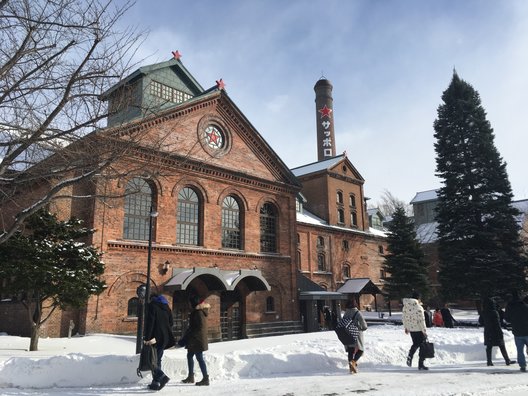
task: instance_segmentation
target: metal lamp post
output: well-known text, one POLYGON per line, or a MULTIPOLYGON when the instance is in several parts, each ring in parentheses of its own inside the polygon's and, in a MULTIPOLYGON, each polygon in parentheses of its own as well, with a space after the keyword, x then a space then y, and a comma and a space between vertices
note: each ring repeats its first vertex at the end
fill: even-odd
POLYGON ((139 300, 138 313, 138 324, 136 346, 136 353, 140 353, 141 349, 144 329, 145 313, 145 308, 150 299, 150 287, 151 265, 152 250, 153 224, 154 218, 158 216, 158 212, 155 211, 153 207, 151 207, 149 215, 149 224, 148 245, 147 268, 147 274, 146 285, 141 285, 137 290, 139 300))

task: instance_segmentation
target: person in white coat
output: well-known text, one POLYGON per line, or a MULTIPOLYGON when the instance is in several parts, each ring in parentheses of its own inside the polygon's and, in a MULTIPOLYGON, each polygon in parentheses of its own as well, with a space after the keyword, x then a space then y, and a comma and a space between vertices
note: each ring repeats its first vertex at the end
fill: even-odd
POLYGON ((423 355, 423 349, 422 345, 427 336, 426 331, 426 326, 423 308, 420 301, 420 296, 417 292, 413 292, 412 298, 404 298, 403 301, 402 319, 406 334, 410 333, 413 343, 409 351, 406 363, 410 368, 412 365, 412 361, 416 350, 420 349, 419 354, 419 359, 418 370, 429 370, 424 364, 425 358, 423 355))

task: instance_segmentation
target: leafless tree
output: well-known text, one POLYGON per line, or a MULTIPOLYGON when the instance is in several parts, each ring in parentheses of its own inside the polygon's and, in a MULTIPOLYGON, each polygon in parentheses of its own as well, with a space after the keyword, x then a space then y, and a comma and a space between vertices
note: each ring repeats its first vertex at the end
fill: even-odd
POLYGON ((380 200, 377 204, 377 206, 382 213, 386 216, 392 216, 398 206, 404 208, 406 215, 412 215, 412 207, 406 203, 402 200, 396 197, 389 191, 385 189, 382 195, 380 200))
POLYGON ((134 3, 109 0, 0 0, 0 205, 13 208, 9 215, 2 213, 0 228, 0 243, 8 239, 27 217, 52 201, 69 193, 68 188, 99 173, 116 173, 124 171, 111 168, 114 160, 138 148, 140 137, 132 132, 124 140, 118 133, 110 134, 100 132, 109 111, 105 102, 100 100, 100 95, 129 73, 136 66, 131 60, 145 32, 139 32, 136 28, 122 27, 121 20, 134 3), (31 188, 32 200, 21 199, 20 195, 28 193, 31 188))

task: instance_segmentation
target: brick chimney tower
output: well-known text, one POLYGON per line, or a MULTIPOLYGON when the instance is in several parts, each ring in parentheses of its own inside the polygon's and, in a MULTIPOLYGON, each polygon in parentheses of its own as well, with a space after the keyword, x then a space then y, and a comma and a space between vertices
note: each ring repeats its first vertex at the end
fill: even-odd
POLYGON ((316 105, 317 139, 318 161, 322 161, 336 155, 333 110, 333 104, 332 91, 333 87, 329 80, 328 80, 323 77, 315 84, 314 89, 316 96, 315 101, 316 105))

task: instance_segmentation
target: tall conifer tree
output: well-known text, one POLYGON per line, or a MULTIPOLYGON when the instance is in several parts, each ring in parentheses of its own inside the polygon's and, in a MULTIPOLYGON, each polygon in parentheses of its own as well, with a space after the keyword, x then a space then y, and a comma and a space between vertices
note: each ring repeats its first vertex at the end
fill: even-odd
POLYGON ((427 264, 424 259, 424 256, 419 243, 416 238, 416 234, 413 222, 405 213, 404 207, 398 206, 395 211, 391 222, 388 227, 389 233, 387 240, 388 244, 388 253, 385 257, 384 268, 390 275, 385 281, 385 291, 388 292, 391 299, 400 299, 409 296, 412 290, 418 291, 425 297, 428 293, 429 289, 427 264))
POLYGON ((524 288, 526 261, 521 252, 521 242, 516 217, 519 213, 512 205, 512 192, 506 170, 506 165, 494 145, 494 135, 477 91, 454 72, 451 83, 442 96, 443 103, 438 107, 438 118, 434 121, 437 174, 443 181, 443 187, 439 189, 437 211, 439 246, 439 277, 444 299, 477 299, 486 295, 503 294, 512 288, 524 288))

